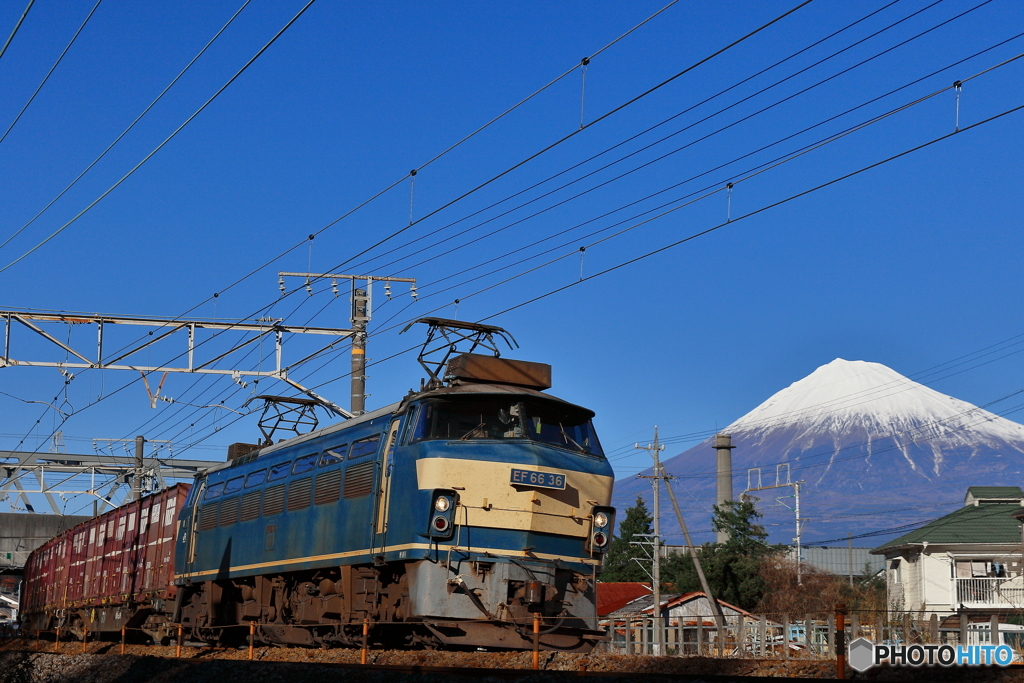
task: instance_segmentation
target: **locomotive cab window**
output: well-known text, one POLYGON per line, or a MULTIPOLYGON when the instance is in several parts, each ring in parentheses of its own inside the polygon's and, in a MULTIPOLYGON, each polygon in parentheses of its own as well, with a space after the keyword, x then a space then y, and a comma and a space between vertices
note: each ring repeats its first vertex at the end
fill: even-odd
POLYGON ((348 445, 342 445, 327 449, 322 454, 319 461, 319 467, 326 467, 340 463, 344 460, 348 445))
POLYGON ((291 460, 286 462, 280 463, 270 468, 267 480, 272 481, 286 477, 289 474, 292 464, 291 460))
POLYGON ((589 412, 571 405, 553 401, 536 400, 512 401, 508 397, 492 396, 474 396, 431 400, 420 406, 412 432, 411 442, 434 440, 449 440, 453 441, 527 439, 590 455, 602 456, 603 452, 592 426, 589 412))

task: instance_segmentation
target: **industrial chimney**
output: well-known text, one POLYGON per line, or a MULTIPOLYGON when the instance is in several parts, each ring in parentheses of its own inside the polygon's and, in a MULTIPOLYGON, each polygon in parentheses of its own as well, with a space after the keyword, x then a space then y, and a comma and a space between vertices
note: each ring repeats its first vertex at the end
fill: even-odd
MULTIPOLYGON (((733 500, 731 451, 734 447, 731 442, 731 434, 717 434, 715 438, 715 447, 717 455, 717 503, 720 507, 725 501, 733 500)), ((717 531, 716 542, 725 544, 729 539, 729 534, 724 531, 717 531)))

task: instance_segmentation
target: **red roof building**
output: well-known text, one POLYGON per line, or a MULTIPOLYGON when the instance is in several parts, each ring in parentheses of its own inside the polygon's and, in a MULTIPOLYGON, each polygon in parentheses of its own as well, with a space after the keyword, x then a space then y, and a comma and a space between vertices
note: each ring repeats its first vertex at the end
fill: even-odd
POLYGON ((652 594, 650 584, 638 582, 597 582, 597 613, 600 618, 624 607, 629 603, 638 598, 652 594))

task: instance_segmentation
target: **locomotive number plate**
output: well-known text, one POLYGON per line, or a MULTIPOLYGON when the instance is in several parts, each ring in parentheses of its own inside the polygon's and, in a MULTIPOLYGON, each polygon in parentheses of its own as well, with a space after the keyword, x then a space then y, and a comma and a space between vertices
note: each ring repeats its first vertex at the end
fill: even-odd
POLYGON ((560 489, 565 489, 566 481, 566 475, 516 469, 512 469, 510 481, 512 485, 523 485, 543 488, 560 489))

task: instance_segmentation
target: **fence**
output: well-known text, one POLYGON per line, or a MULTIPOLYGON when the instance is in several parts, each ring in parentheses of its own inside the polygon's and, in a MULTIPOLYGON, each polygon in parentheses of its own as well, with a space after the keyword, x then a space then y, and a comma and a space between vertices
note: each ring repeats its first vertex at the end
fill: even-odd
MULTIPOLYGON (((675 617, 667 616, 660 621, 662 636, 659 644, 656 631, 659 625, 650 615, 627 615, 604 624, 610 638, 602 647, 607 653, 616 654, 794 659, 832 659, 836 657, 837 613, 799 615, 769 614, 755 616, 727 615, 725 628, 719 631, 714 615, 675 617)), ((941 612, 849 611, 845 613, 845 643, 861 637, 880 644, 1007 644, 1014 650, 1016 662, 1024 658, 1024 612, 1005 612, 998 615, 941 612)))
POLYGON ((1018 577, 1013 579, 999 578, 956 578, 956 602, 966 607, 1013 608, 1019 609, 1024 607, 1024 585, 1018 577))

